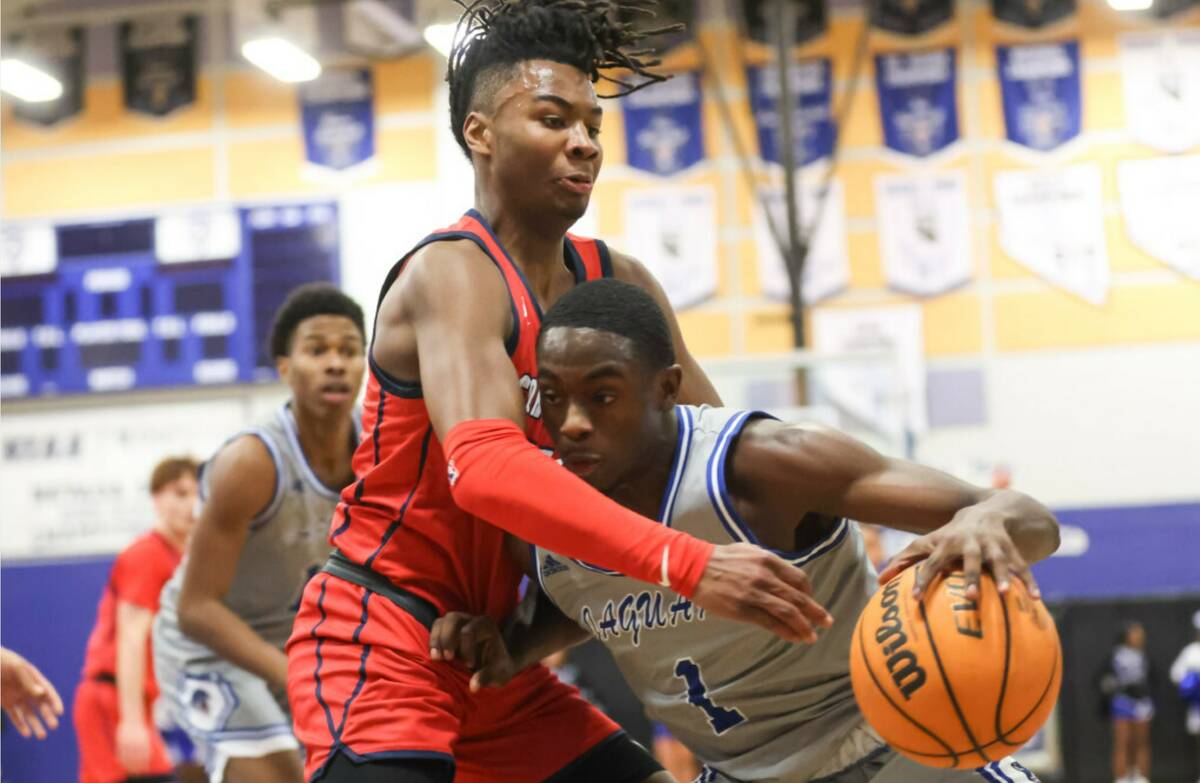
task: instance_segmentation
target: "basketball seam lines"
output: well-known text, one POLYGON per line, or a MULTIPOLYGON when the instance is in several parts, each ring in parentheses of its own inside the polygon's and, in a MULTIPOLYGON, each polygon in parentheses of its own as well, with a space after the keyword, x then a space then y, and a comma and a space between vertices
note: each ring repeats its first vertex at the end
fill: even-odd
POLYGON ((987 761, 991 761, 990 757, 986 754, 975 737, 962 711, 954 692, 953 687, 944 669, 931 628, 928 623, 924 603, 923 601, 918 603, 921 618, 925 627, 925 633, 947 693, 957 716, 972 745, 972 749, 980 755, 987 761))

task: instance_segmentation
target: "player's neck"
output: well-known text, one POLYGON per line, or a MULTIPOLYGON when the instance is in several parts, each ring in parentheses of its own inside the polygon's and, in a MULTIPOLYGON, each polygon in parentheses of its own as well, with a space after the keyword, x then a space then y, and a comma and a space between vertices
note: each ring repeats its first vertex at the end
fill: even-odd
POLYGON ((321 481, 331 488, 343 486, 350 470, 353 424, 350 414, 338 412, 325 416, 314 415, 293 402, 291 406, 296 423, 298 440, 305 459, 321 481))
POLYGON ((643 453, 643 458, 627 474, 628 478, 606 493, 612 499, 629 509, 651 519, 656 519, 662 505, 662 499, 667 490, 673 466, 677 441, 678 421, 673 411, 664 414, 662 433, 643 453))
POLYGON ((155 532, 161 536, 174 549, 181 554, 184 550, 187 542, 187 536, 178 534, 164 521, 158 519, 154 526, 155 532))
POLYGON ((485 218, 502 245, 538 293, 538 283, 547 281, 566 269, 563 254, 563 244, 569 224, 548 217, 542 220, 532 221, 506 207, 502 202, 481 189, 477 194, 476 209, 485 218))

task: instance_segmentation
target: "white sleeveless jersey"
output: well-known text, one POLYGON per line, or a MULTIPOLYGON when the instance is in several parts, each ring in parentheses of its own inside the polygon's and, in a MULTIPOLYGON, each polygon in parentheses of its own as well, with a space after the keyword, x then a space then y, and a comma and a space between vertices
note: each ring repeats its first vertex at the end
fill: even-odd
MULTIPOLYGON (((258 437, 266 446, 276 467, 276 486, 270 503, 252 522, 224 603, 264 639, 282 649, 290 634, 302 591, 309 578, 325 561, 329 553, 328 534, 339 493, 323 484, 309 465, 300 446, 297 426, 290 406, 285 404, 268 420, 231 438, 227 443, 246 434, 258 437)), ((184 571, 182 564, 163 589, 155 631, 155 644, 169 646, 174 657, 197 659, 214 656, 211 650, 186 636, 179 629, 176 609, 184 571)), ((201 500, 208 498, 209 488, 208 470, 202 469, 200 480, 201 500)), ((358 434, 358 411, 353 412, 356 444, 358 434)), ((346 443, 347 449, 353 449, 355 444, 346 443)))
MULTIPOLYGON (((837 621, 812 645, 788 643, 759 628, 707 614, 668 588, 656 587, 536 548, 535 553, 540 585, 557 606, 606 645, 650 717, 663 723, 710 768, 733 780, 807 781, 827 764, 862 720, 852 692, 848 670, 850 641, 857 617, 875 589, 876 573, 867 560, 857 523, 842 519, 832 524, 822 539, 804 551, 780 554, 810 575, 815 598, 837 621)), ((675 409, 679 427, 673 466, 658 521, 712 543, 759 542, 739 517, 728 494, 725 475, 732 444, 747 421, 764 413, 682 405, 675 409)))

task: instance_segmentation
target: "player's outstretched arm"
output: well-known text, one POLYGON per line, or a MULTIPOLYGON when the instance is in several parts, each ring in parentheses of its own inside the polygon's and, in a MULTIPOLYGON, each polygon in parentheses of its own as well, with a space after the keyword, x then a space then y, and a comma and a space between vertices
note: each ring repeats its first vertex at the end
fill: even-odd
POLYGON ((732 457, 728 482, 739 502, 747 505, 765 540, 787 540, 804 512, 809 511, 881 524, 923 535, 893 560, 879 577, 884 582, 918 561, 926 561, 916 581, 919 596, 936 574, 962 561, 970 595, 976 594, 981 566, 988 566, 1003 591, 1014 576, 1024 581, 1034 596, 1039 594, 1027 564, 1050 556, 1059 544, 1058 522, 1045 506, 1019 491, 983 489, 914 462, 884 457, 867 445, 836 431, 761 419, 746 425, 732 457))
POLYGON ((146 772, 152 757, 152 739, 149 733, 150 716, 146 714, 144 683, 148 645, 154 615, 151 610, 118 597, 116 612, 116 681, 118 700, 118 721, 115 744, 117 757, 126 771, 135 774, 146 772))
POLYGON ((222 602, 231 587, 252 520, 270 504, 276 484, 276 467, 265 444, 258 437, 247 435, 234 440, 220 451, 209 466, 208 495, 192 534, 178 605, 178 613, 181 630, 225 659, 265 680, 274 687, 286 688, 287 662, 285 654, 259 636, 254 630, 222 602))
POLYGON ((58 718, 63 712, 62 700, 53 685, 36 667, 19 654, 6 648, 0 648, 0 706, 6 713, 21 736, 27 738, 34 736, 38 739, 45 739, 48 729, 52 730, 58 727, 58 718))
POLYGON ((613 264, 614 277, 642 288, 653 297, 666 317, 672 336, 677 362, 684 371, 678 401, 683 404, 720 406, 722 402, 715 388, 686 346, 677 318, 663 288, 643 264, 630 256, 610 250, 613 264))
POLYGON ((407 379, 417 372, 431 421, 447 456, 454 499, 461 508, 527 541, 570 557, 581 558, 640 580, 670 587, 717 614, 761 625, 791 641, 813 638, 813 624, 825 622, 825 611, 814 603, 804 575, 769 553, 755 547, 719 547, 658 524, 623 508, 556 464, 526 440, 522 428, 526 402, 504 345, 511 325, 509 298, 495 269, 483 253, 467 242, 438 242, 421 250, 382 300, 372 357, 385 372, 407 379), (412 367, 414 348, 418 367, 412 367))

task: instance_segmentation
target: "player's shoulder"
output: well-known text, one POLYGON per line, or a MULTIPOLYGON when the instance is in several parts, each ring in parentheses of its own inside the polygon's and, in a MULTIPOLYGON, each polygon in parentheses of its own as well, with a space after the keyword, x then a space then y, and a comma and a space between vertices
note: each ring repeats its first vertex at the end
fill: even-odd
MULTIPOLYGON (((402 307, 400 312, 417 312, 431 308, 438 310, 449 307, 457 311, 464 305, 477 306, 490 300, 498 303, 507 302, 508 295, 502 275, 497 274, 497 262, 474 240, 464 237, 445 239, 429 243, 419 248, 407 259, 395 284, 390 287, 386 299, 393 300, 402 307)), ((385 301, 384 312, 388 311, 391 303, 385 301)))
POLYGON ((148 568, 149 564, 170 561, 174 559, 170 545, 158 532, 151 530, 140 535, 119 553, 116 559, 118 566, 132 566, 136 572, 148 568))

